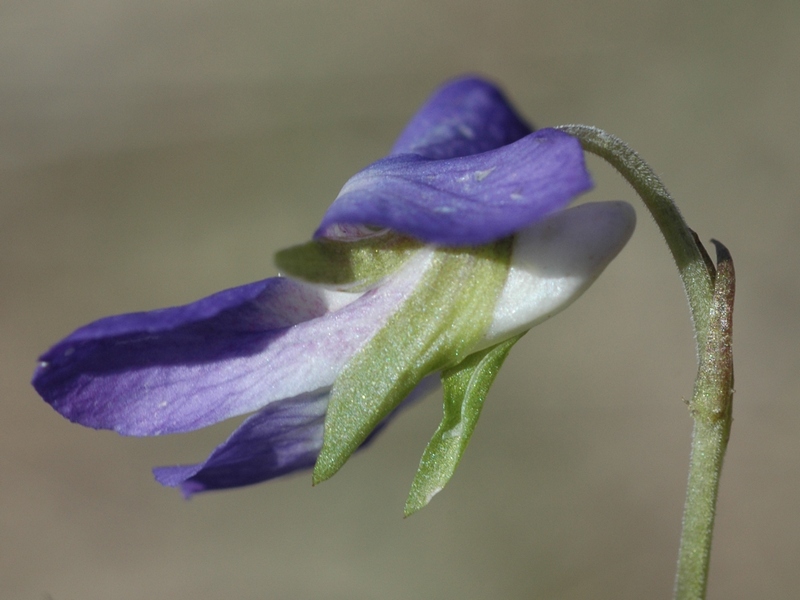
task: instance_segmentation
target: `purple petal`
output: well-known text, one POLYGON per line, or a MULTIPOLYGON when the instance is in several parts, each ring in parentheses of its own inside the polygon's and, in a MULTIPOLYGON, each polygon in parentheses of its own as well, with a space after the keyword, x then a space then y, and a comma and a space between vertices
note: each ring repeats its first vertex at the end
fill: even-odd
POLYGON ((466 77, 444 84, 416 114, 399 137, 390 154, 415 153, 431 159, 454 158, 483 152, 509 144, 531 133, 532 129, 518 116, 500 91, 490 83, 474 77, 466 77))
POLYGON ((213 379, 222 379, 216 368, 220 364, 232 364, 252 359, 273 339, 292 325, 324 315, 328 311, 322 297, 312 288, 287 279, 273 278, 218 293, 188 305, 149 312, 128 314, 104 318, 79 329, 44 354, 33 379, 34 388, 58 411, 71 420, 97 428, 110 428, 126 434, 145 435, 192 428, 191 422, 202 423, 204 387, 213 387, 213 379), (181 425, 164 422, 183 420, 181 425))
POLYGON ((578 195, 591 188, 592 182, 585 165, 583 153, 578 139, 552 129, 542 129, 506 146, 480 154, 444 160, 432 160, 409 154, 386 158, 366 168, 348 181, 324 217, 315 237, 333 237, 340 228, 363 225, 390 229, 432 243, 447 245, 474 245, 487 243, 509 235, 564 207, 578 195))
POLYGON ((186 497, 198 492, 244 486, 262 482, 298 470, 309 468, 314 465, 322 444, 325 416, 329 399, 327 394, 309 394, 272 403, 244 421, 228 440, 216 448, 205 462, 195 465, 154 468, 154 474, 158 482, 163 485, 180 488, 186 497))
POLYGON ((329 388, 342 366, 379 329, 421 276, 412 270, 405 270, 385 285, 362 295, 329 292, 279 277, 229 290, 189 305, 148 313, 139 313, 103 319, 78 330, 42 356, 32 383, 43 398, 65 417, 87 426, 113 430, 126 435, 154 435, 187 431, 259 409, 270 402, 329 388))
MULTIPOLYGON (((329 400, 328 394, 306 394, 301 396, 274 402, 244 421, 226 441, 215 449, 203 463, 183 466, 161 467, 154 469, 155 479, 163 485, 180 488, 186 498, 199 492, 245 486, 258 483, 313 466, 322 446, 325 416, 329 400)), ((410 396, 377 427, 361 447, 368 445, 390 419, 438 386, 438 375, 425 378, 410 396)))

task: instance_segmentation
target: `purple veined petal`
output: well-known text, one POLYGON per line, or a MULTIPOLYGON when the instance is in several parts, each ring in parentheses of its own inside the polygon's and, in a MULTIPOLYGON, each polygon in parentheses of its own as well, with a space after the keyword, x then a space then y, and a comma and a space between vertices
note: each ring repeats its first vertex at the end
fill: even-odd
POLYGON ((280 277, 226 291, 183 307, 106 318, 80 329, 44 354, 32 381, 35 388, 52 407, 72 421, 98 429, 111 429, 125 435, 157 435, 201 428, 233 416, 254 412, 273 401, 328 389, 345 363, 385 322, 422 276, 431 251, 421 251, 391 281, 362 295, 328 291, 280 277))
POLYGON ((334 237, 342 226, 364 225, 390 229, 432 243, 451 246, 484 244, 512 234, 564 207, 578 195, 590 189, 592 185, 579 141, 564 133, 551 129, 542 129, 504 147, 475 155, 445 160, 430 160, 411 154, 390 157, 377 162, 363 170, 348 181, 324 217, 314 237, 334 237))
POLYGON ((220 390, 215 389, 227 376, 234 380, 241 374, 229 367, 251 361, 273 340, 279 337, 293 325, 324 316, 329 310, 325 296, 315 288, 286 279, 273 278, 220 292, 185 306, 104 318, 79 329, 45 353, 33 378, 34 388, 59 412, 71 420, 91 427, 113 429, 129 435, 149 435, 189 429, 225 418, 227 410, 223 399, 216 409, 220 418, 214 416, 213 400, 221 401, 220 390))
MULTIPOLYGON (((186 498, 200 492, 250 485, 313 467, 322 446, 324 423, 329 398, 327 393, 307 394, 274 402, 246 419, 226 441, 215 449, 203 463, 183 466, 159 467, 153 470, 156 480, 163 485, 180 488, 186 498)), ((362 447, 368 444, 390 419, 437 387, 439 383, 439 376, 429 376, 421 382, 408 398, 371 434, 362 447)))
POLYGON ((464 77, 447 83, 438 89, 412 119, 401 134, 391 151, 391 155, 414 153, 432 159, 452 158, 485 152, 512 143, 531 133, 532 128, 519 117, 498 88, 487 81, 474 77, 464 77))
POLYGON ((515 239, 510 269, 504 288, 496 305, 492 322, 479 348, 493 345, 527 330, 564 309, 577 299, 598 277, 629 240, 635 228, 636 216, 634 209, 626 202, 616 201, 583 204, 560 212, 519 232, 515 239))

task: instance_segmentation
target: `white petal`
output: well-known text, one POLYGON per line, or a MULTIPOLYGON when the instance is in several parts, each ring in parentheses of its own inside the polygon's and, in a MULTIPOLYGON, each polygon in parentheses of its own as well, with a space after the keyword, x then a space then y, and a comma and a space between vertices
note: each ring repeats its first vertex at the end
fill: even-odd
POLYGON ((518 233, 515 242, 509 276, 494 311, 494 319, 481 346, 489 346, 522 332, 543 321, 567 307, 585 291, 629 240, 635 227, 636 217, 633 208, 627 203, 618 201, 585 204, 559 212, 518 233))

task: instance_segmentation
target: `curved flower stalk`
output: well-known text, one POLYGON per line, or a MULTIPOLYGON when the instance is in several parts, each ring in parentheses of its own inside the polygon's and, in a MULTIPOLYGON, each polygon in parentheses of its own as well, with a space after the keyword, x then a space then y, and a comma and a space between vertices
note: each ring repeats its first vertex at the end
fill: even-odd
POLYGON ((32 383, 46 401, 70 421, 127 435, 144 436, 190 431, 239 415, 253 413, 202 464, 154 469, 159 483, 180 488, 184 494, 248 485, 314 466, 314 483, 329 478, 400 409, 442 382, 444 390, 444 418, 423 456, 406 508, 407 515, 424 506, 449 480, 464 451, 494 377, 511 347, 528 329, 566 307, 590 285, 630 238, 635 224, 634 210, 622 201, 565 207, 592 186, 578 140, 553 128, 532 132, 491 83, 468 77, 443 86, 408 124, 389 156, 364 169, 347 182, 321 222, 313 241, 278 253, 277 264, 286 275, 227 290, 185 306, 105 318, 79 329, 42 355, 32 383))

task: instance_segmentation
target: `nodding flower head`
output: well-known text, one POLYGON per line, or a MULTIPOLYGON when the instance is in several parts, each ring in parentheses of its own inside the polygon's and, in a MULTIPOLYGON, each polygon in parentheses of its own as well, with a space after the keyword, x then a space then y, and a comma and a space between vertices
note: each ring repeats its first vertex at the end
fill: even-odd
POLYGON ((511 347, 528 329, 571 304, 595 279, 627 242, 636 223, 633 209, 622 201, 566 206, 592 185, 578 140, 553 129, 531 130, 492 84, 472 76, 444 84, 406 126, 389 155, 356 174, 342 188, 310 242, 279 252, 275 260, 284 276, 229 289, 184 306, 104 318, 78 329, 42 355, 32 383, 44 399, 64 417, 81 424, 137 437, 185 432, 249 413, 238 429, 201 464, 155 468, 156 479, 187 494, 252 484, 313 466, 314 483, 329 478, 401 409, 441 383, 444 394, 443 419, 423 455, 406 507, 407 515, 424 506, 448 482, 469 441, 490 386, 511 347))

